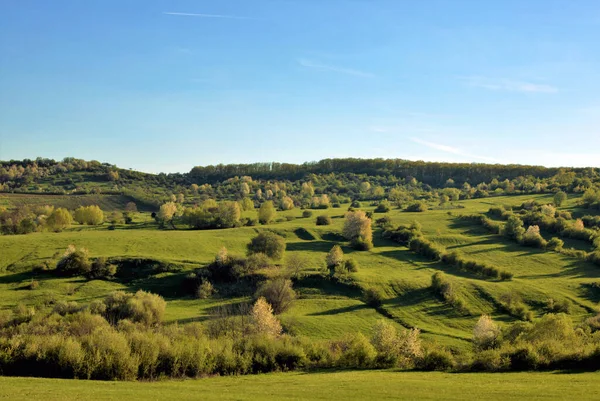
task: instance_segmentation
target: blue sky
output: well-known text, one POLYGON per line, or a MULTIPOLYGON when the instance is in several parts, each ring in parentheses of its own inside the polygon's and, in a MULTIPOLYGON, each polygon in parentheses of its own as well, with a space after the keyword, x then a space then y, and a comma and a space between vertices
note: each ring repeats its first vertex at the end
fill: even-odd
POLYGON ((551 166, 600 166, 600 3, 596 0, 422 0, 182 0, 170 1, 148 0, 4 0, 0 2, 0 160, 45 157, 60 159, 67 156, 98 160, 150 172, 184 172, 196 165, 266 161, 301 162, 333 157, 381 157, 420 160, 539 164, 551 166))

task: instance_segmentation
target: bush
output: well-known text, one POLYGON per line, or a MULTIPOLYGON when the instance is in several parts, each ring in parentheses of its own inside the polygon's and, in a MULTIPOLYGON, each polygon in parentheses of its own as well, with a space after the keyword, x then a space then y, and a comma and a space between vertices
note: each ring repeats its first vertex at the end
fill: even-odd
POLYGON ((308 210, 304 210, 302 213, 302 217, 304 218, 308 218, 312 217, 313 213, 312 211, 308 210))
POLYGON ((428 210, 428 205, 424 202, 415 202, 411 204, 405 209, 405 211, 410 212, 424 212, 428 210))
POLYGON ((56 266, 56 273, 63 276, 73 276, 90 274, 91 269, 91 265, 88 258, 88 251, 84 248, 76 249, 74 246, 70 245, 65 252, 62 258, 58 262, 56 266))
POLYGON ((350 258, 351 259, 348 259, 344 262, 345 268, 347 271, 353 273, 358 271, 359 270, 359 266, 358 262, 354 259, 350 258))
POLYGON ((386 213, 390 211, 391 209, 391 207, 389 201, 385 200, 382 200, 375 209, 375 213, 386 213))
POLYGON ((494 372, 502 371, 507 370, 510 366, 510 357, 501 354, 500 350, 493 349, 489 349, 476 353, 475 357, 471 365, 471 370, 475 371, 494 372))
POLYGON ((564 243, 565 242, 556 237, 553 237, 547 242, 546 247, 549 250, 555 251, 559 251, 563 249, 564 243))
POLYGON ((117 272, 117 266, 107 263, 106 257, 99 257, 94 260, 91 265, 90 272, 89 270, 88 277, 91 279, 96 279, 109 278, 114 276, 117 272))
POLYGON ((337 345, 342 352, 338 363, 340 367, 357 368, 367 368, 372 366, 377 355, 375 348, 363 334, 358 333, 339 342, 337 345))
POLYGON ((214 294, 216 293, 216 290, 210 281, 206 280, 203 280, 199 286, 197 290, 196 294, 199 299, 205 299, 209 298, 214 294))
POLYGON ((156 325, 162 322, 166 305, 164 299, 158 295, 140 290, 134 294, 136 295, 119 291, 107 296, 104 301, 106 308, 104 315, 108 321, 114 324, 123 319, 128 319, 134 322, 138 322, 148 326, 156 325))
POLYGON ((320 226, 323 225, 330 225, 332 224, 332 220, 330 216, 326 215, 321 215, 317 217, 316 221, 316 225, 320 226))
POLYGON ((376 308, 380 307, 383 303, 384 297, 383 293, 377 288, 369 288, 363 291, 363 299, 366 304, 372 307, 376 308))
POLYGON ((296 297, 296 293, 293 289, 291 280, 283 278, 279 278, 267 281, 260 286, 255 295, 256 299, 263 297, 272 306, 274 314, 280 314, 284 312, 289 308, 296 297))
POLYGON ((257 253, 262 253, 266 255, 271 259, 278 260, 282 258, 285 251, 286 245, 284 238, 276 234, 269 232, 261 232, 260 234, 253 238, 247 246, 248 254, 251 255, 257 253))
POLYGON ((417 368, 421 370, 430 371, 447 371, 453 369, 455 365, 455 361, 453 356, 448 350, 435 348, 427 351, 423 357, 418 361, 417 368))
POLYGON ((352 200, 350 207, 356 209, 357 209, 361 208, 361 204, 358 200, 354 200, 353 202, 352 200))

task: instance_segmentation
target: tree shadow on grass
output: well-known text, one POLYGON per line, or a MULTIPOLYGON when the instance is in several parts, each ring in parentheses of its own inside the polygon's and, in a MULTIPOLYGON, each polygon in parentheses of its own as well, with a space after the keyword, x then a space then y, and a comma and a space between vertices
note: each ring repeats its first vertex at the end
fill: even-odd
POLYGON ((302 240, 307 241, 313 241, 316 239, 314 235, 306 229, 304 228, 297 228, 294 232, 297 237, 302 240))
POLYGON ((308 316, 327 316, 340 314, 345 313, 350 313, 355 312, 360 310, 371 309, 365 304, 354 305, 345 307, 332 309, 320 312, 316 312, 308 314, 308 316))
POLYGON ((328 241, 309 241, 305 242, 296 242, 288 243, 285 250, 292 251, 301 251, 324 252, 329 252, 329 251, 335 243, 328 241))
POLYGON ((294 282, 294 288, 302 293, 304 292, 312 295, 311 291, 306 290, 316 290, 315 292, 320 295, 341 296, 349 298, 359 298, 363 295, 361 289, 355 285, 343 283, 338 281, 330 280, 320 276, 307 276, 294 282))

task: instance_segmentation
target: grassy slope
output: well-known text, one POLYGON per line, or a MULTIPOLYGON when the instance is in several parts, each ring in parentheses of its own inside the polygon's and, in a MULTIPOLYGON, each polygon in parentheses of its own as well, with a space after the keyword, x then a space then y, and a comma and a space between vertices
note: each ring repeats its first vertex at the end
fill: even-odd
MULTIPOLYGON (((553 253, 522 247, 486 232, 476 225, 458 223, 455 215, 486 211, 494 203, 519 204, 532 196, 494 198, 460 202, 466 208, 453 210, 434 210, 423 213, 407 213, 395 210, 389 214, 396 223, 407 223, 413 220, 419 220, 427 237, 451 249, 458 249, 471 257, 486 261, 516 274, 512 282, 485 281, 477 277, 419 257, 394 243, 376 238, 374 250, 367 252, 356 252, 344 246, 345 254, 356 259, 362 268, 354 275, 362 288, 378 287, 387 295, 383 308, 401 324, 422 329, 426 338, 460 347, 468 346, 472 328, 480 313, 490 313, 500 320, 511 320, 496 307, 500 295, 517 291, 537 314, 543 313, 543 302, 549 297, 556 299, 568 298, 576 304, 573 315, 578 320, 589 315, 598 300, 584 291, 581 284, 596 280, 600 275, 600 269, 585 263, 553 253), (457 283, 469 304, 471 316, 462 316, 436 298, 428 289, 433 271, 444 270, 457 283)), ((138 229, 75 228, 63 233, 39 233, 22 236, 0 236, 0 268, 25 272, 0 274, 0 308, 10 308, 20 302, 41 304, 51 299, 63 299, 87 302, 124 286, 118 282, 86 281, 79 278, 59 279, 48 276, 37 277, 41 284, 38 290, 24 290, 25 285, 33 278, 27 269, 61 252, 70 244, 87 247, 92 256, 141 256, 186 263, 190 269, 209 263, 222 245, 226 246, 232 254, 243 254, 247 242, 259 230, 272 230, 286 237, 288 253, 300 253, 310 260, 309 274, 318 271, 324 263, 325 253, 341 239, 335 234, 341 231, 344 209, 331 209, 321 212, 333 216, 333 226, 315 226, 313 218, 322 213, 316 210, 312 219, 301 219, 301 210, 279 213, 278 217, 291 216, 297 218, 263 227, 249 227, 226 230, 192 231, 159 231, 150 226, 138 229)), ((337 338, 347 331, 359 330, 366 333, 381 315, 360 301, 360 292, 354 289, 313 280, 299 285, 300 298, 291 310, 282 316, 283 321, 294 326, 297 333, 314 338, 337 338)), ((232 300, 195 300, 180 293, 179 284, 185 272, 153 277, 133 284, 132 289, 145 288, 166 295, 169 301, 166 318, 168 322, 202 320, 210 317, 210 307, 232 300)))
POLYGON ((403 399, 426 400, 462 400, 466 399, 505 400, 525 399, 530 400, 595 400, 598 395, 599 373, 570 374, 552 373, 461 374, 379 371, 355 371, 351 372, 292 373, 216 378, 197 380, 156 382, 152 383, 120 382, 97 382, 70 380, 15 378, 0 378, 0 399, 23 400, 40 399, 49 400, 176 400, 328 400, 340 399, 349 400, 390 400, 403 399))
POLYGON ((52 205, 56 207, 61 207, 73 210, 80 206, 99 205, 103 211, 123 210, 126 204, 133 199, 126 196, 120 195, 60 195, 38 194, 22 194, 2 193, 0 196, 0 206, 11 208, 26 205, 37 206, 52 205))

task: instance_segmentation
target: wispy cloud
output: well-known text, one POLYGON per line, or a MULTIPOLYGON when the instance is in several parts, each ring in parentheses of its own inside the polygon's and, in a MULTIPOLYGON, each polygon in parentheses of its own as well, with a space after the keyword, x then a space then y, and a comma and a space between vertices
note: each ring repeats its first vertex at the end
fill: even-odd
POLYGON ((495 79, 479 76, 472 76, 470 77, 461 77, 461 80, 470 86, 482 88, 490 90, 529 93, 557 93, 559 89, 551 85, 506 79, 495 79))
POLYGON ((354 69, 347 68, 333 65, 324 64, 317 62, 305 59, 298 59, 297 61, 301 66, 322 71, 327 71, 356 76, 366 78, 374 78, 375 74, 354 69))
POLYGON ((251 19, 253 18, 241 16, 227 15, 212 14, 196 13, 171 12, 162 12, 166 15, 176 16, 195 17, 202 18, 206 18, 229 19, 233 19, 242 20, 251 19))
POLYGON ((497 159, 489 157, 482 156, 470 154, 465 152, 458 148, 442 144, 428 141, 413 137, 409 139, 414 142, 428 147, 437 150, 444 152, 449 153, 471 159, 475 159, 493 163, 501 163, 501 161, 497 159))

